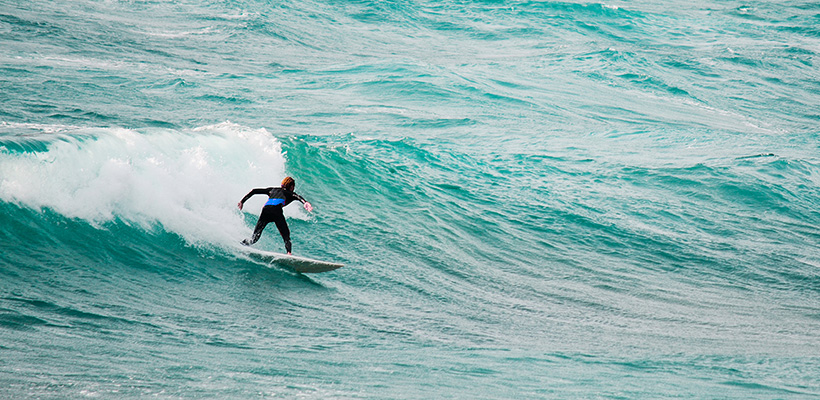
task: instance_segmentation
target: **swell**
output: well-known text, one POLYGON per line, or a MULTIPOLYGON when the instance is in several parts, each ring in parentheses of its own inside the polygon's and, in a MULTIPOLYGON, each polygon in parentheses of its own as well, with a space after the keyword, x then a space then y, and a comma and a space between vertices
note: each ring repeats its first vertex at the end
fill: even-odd
MULTIPOLYGON (((762 158, 709 166, 647 167, 609 165, 600 170, 595 163, 569 163, 578 171, 566 170, 567 160, 560 157, 522 158, 519 165, 505 165, 510 171, 529 170, 530 174, 492 174, 491 169, 506 167, 502 162, 486 163, 479 156, 463 154, 440 143, 432 147, 417 139, 363 140, 349 134, 333 138, 308 138, 287 142, 297 170, 307 171, 312 193, 341 224, 327 240, 345 256, 357 260, 359 251, 369 257, 363 268, 376 279, 351 276, 357 285, 378 287, 401 299, 421 296, 443 306, 437 312, 449 315, 456 328, 481 324, 483 335, 472 338, 479 343, 498 343, 504 336, 502 320, 517 320, 516 339, 532 340, 548 328, 552 339, 572 331, 579 347, 598 328, 628 343, 636 323, 662 330, 670 324, 690 333, 706 336, 737 312, 750 314, 729 330, 747 339, 756 334, 741 334, 743 323, 758 326, 766 341, 775 341, 775 327, 757 319, 754 297, 800 309, 805 303, 800 296, 820 290, 813 251, 817 235, 815 206, 819 199, 800 190, 810 176, 795 177, 793 172, 774 178, 785 165, 812 170, 817 166, 807 161, 762 158), (541 187, 529 186, 533 172, 540 174, 541 187), (334 198, 350 199, 342 207, 331 203, 334 198), (577 317, 583 309, 595 320, 577 317), (379 244, 369 243, 367 238, 379 238, 379 244)), ((695 345, 688 336, 669 334, 667 339, 685 347, 695 345)), ((730 336, 719 335, 714 339, 733 349, 741 343, 730 336)), ((423 301, 417 313, 430 306, 423 301)))
MULTIPOLYGON (((801 296, 819 291, 813 247, 817 237, 817 198, 809 188, 818 166, 812 161, 771 156, 739 157, 718 162, 662 166, 633 165, 599 157, 590 160, 562 155, 536 157, 494 149, 488 154, 469 154, 440 141, 405 138, 387 140, 345 135, 324 137, 282 137, 290 171, 298 171, 300 190, 321 212, 309 219, 291 218, 295 247, 317 258, 335 259, 353 266, 341 276, 344 295, 351 296, 329 320, 350 314, 368 330, 403 337, 410 342, 434 334, 435 340, 476 346, 505 343, 505 327, 516 324, 515 340, 524 345, 550 329, 547 343, 565 348, 588 348, 600 330, 637 348, 634 323, 648 324, 661 331, 668 323, 704 336, 721 326, 718 321, 740 312, 748 316, 728 330, 738 333, 746 326, 758 326, 769 336, 774 329, 754 315, 752 295, 797 311, 806 306, 801 296), (400 330, 387 317, 400 311, 410 319, 400 330), (703 318, 679 318, 673 314, 696 315, 705 308, 711 315, 703 318), (363 287, 383 293, 375 296, 352 289, 363 287), (368 310, 374 302, 381 304, 373 318, 368 310), (559 343, 566 334, 578 340, 559 343), (696 298, 686 298, 693 290, 702 294, 696 298)), ((273 277, 223 251, 222 239, 193 241, 165 226, 162 217, 155 223, 136 222, 128 208, 118 210, 115 219, 94 222, 62 215, 47 206, 35 208, 5 201, 2 223, 10 252, 4 252, 8 288, 23 306, 52 290, 64 297, 35 313, 9 312, 8 325, 52 326, 60 323, 72 295, 96 299, 90 308, 136 304, 124 314, 140 315, 157 306, 175 313, 181 306, 169 303, 166 293, 179 294, 187 308, 206 298, 209 310, 220 305, 211 292, 226 280, 250 274, 276 286, 301 285, 298 279, 273 277)), ((177 132, 173 138, 153 137, 173 147, 192 139, 177 132)), ((195 140, 216 140, 221 153, 233 142, 221 134, 195 140)), ((682 346, 697 346, 690 335, 670 336, 682 346)), ((218 345, 248 346, 247 342, 216 337, 218 345)), ((270 232, 259 245, 276 248, 278 239, 270 232)), ((69 141, 81 148, 105 141, 105 133, 91 142, 69 141)), ((319 313, 303 299, 290 306, 319 313)), ((718 337, 724 344, 733 348, 741 343, 729 336, 718 337)), ((800 331, 793 323, 809 317, 800 316, 784 324, 784 329, 800 331)), ((253 223, 254 214, 244 215, 245 230, 253 223)), ((238 129, 230 124, 219 129, 238 129)))

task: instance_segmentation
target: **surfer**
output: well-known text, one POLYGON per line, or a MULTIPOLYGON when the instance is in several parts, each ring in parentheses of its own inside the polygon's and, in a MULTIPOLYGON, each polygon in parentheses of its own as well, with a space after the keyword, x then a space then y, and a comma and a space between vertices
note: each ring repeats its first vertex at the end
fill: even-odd
POLYGON ((287 223, 283 214, 283 207, 288 205, 294 200, 298 200, 303 203, 305 209, 310 212, 312 208, 311 204, 302 197, 294 192, 295 182, 292 177, 287 177, 283 179, 280 187, 257 188, 250 191, 238 204, 238 208, 242 210, 244 202, 254 195, 261 194, 266 194, 269 198, 262 210, 252 236, 250 240, 246 239, 241 242, 244 245, 249 246, 257 242, 268 223, 274 222, 278 229, 285 243, 287 254, 291 254, 291 249, 290 232, 287 223))

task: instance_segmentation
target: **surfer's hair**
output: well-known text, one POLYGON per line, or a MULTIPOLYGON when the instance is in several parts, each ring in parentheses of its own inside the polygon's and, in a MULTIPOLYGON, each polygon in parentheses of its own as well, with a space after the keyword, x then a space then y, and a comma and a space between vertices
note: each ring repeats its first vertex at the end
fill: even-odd
POLYGON ((295 189, 295 181, 292 177, 288 176, 289 177, 284 178, 282 182, 281 183, 281 187, 283 188, 287 188, 291 190, 295 189))

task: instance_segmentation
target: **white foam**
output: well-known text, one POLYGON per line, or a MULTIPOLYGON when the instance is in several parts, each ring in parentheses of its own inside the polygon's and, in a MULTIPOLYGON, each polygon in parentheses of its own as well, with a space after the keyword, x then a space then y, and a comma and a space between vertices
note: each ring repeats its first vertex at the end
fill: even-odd
MULTIPOLYGON (((235 205, 251 188, 277 185, 285 175, 285 159, 279 141, 265 129, 254 129, 227 122, 185 131, 163 129, 137 130, 113 128, 39 127, 43 134, 35 139, 49 142, 47 151, 22 153, 5 150, 0 155, 0 198, 36 209, 49 208, 69 217, 84 219, 98 227, 116 218, 150 229, 157 226, 176 233, 190 243, 232 243, 248 235, 249 231, 235 205), (61 133, 59 141, 49 133, 56 131, 61 133)), ((256 196, 246 204, 246 212, 259 212, 265 196, 256 196)))

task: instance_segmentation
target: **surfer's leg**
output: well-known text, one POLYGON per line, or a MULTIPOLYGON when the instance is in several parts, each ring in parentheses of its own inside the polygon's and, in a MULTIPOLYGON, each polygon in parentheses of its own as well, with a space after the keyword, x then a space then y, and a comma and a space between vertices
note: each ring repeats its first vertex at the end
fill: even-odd
POLYGON ((284 241, 286 250, 289 255, 291 252, 292 245, 291 245, 289 229, 285 218, 282 212, 282 208, 280 206, 278 212, 274 214, 273 220, 275 223, 284 241))
POLYGON ((243 240, 242 244, 247 245, 251 245, 257 242, 268 223, 272 221, 276 213, 272 213, 269 207, 264 207, 260 215, 253 233, 251 240, 243 240))

